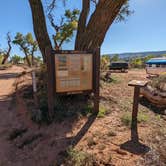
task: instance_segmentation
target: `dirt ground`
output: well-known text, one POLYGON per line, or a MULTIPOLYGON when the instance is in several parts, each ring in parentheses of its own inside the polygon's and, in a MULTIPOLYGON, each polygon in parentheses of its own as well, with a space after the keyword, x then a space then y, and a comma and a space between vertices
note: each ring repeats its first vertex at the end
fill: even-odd
POLYGON ((92 154, 100 161, 101 165, 130 166, 139 165, 138 161, 150 150, 152 146, 149 140, 156 129, 160 128, 166 124, 165 117, 153 112, 152 109, 142 105, 139 108, 139 112, 143 112, 149 119, 138 125, 138 130, 141 146, 137 146, 130 144, 130 128, 124 125, 121 120, 124 113, 129 112, 131 113, 132 107, 133 87, 128 87, 128 82, 133 79, 146 80, 146 74, 144 70, 131 70, 127 73, 116 73, 112 74, 113 81, 110 83, 102 83, 100 97, 101 95, 101 107, 107 108, 107 113, 103 118, 85 117, 80 117, 80 119, 76 121, 72 118, 60 123, 53 123, 49 125, 38 125, 31 121, 28 116, 28 110, 24 100, 16 97, 13 84, 15 83, 17 74, 25 70, 21 67, 14 66, 6 70, 0 71, 0 166, 45 166, 58 165, 66 149, 73 145, 75 149, 92 154))

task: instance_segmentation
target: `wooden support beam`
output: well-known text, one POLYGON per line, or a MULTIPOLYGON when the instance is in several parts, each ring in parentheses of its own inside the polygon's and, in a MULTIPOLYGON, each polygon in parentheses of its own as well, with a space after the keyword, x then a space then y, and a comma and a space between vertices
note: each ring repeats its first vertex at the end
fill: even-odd
POLYGON ((48 105, 48 112, 49 118, 51 121, 53 116, 54 110, 54 89, 53 91, 54 87, 54 70, 53 59, 52 50, 50 48, 46 48, 45 51, 45 52, 47 59, 47 89, 48 105))
POLYGON ((140 88, 146 86, 148 82, 146 81, 141 81, 133 80, 129 82, 128 86, 133 86, 134 88, 133 106, 132 112, 132 116, 131 131, 131 140, 134 142, 139 142, 138 129, 137 124, 137 120, 138 110, 139 102, 140 88))
POLYGON ((94 67, 93 65, 94 70, 93 70, 94 72, 93 77, 93 81, 94 85, 93 83, 94 89, 94 113, 98 113, 99 111, 99 102, 100 86, 100 48, 96 48, 98 49, 94 50, 94 55, 93 53, 94 57, 93 55, 94 61, 94 67))

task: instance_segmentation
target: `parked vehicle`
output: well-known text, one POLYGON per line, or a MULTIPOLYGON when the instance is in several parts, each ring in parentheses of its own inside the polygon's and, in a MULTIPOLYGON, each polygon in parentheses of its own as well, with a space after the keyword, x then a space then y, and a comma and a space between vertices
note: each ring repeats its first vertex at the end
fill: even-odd
POLYGON ((116 61, 118 62, 111 62, 109 68, 109 70, 122 70, 120 71, 125 72, 127 69, 128 71, 129 66, 130 65, 126 62, 121 61, 123 62, 119 61, 116 61))
POLYGON ((164 57, 160 58, 153 58, 147 61, 146 64, 146 70, 147 74, 152 75, 160 75, 166 73, 166 58, 164 57))

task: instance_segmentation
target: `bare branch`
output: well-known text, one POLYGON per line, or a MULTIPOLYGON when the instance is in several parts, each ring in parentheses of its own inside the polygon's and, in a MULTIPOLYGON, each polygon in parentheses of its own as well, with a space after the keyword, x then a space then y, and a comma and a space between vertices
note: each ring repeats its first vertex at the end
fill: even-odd
POLYGON ((11 42, 12 42, 11 37, 9 31, 7 34, 7 37, 8 49, 3 51, 4 57, 3 62, 2 60, 2 64, 5 64, 10 55, 11 49, 12 49, 11 42))

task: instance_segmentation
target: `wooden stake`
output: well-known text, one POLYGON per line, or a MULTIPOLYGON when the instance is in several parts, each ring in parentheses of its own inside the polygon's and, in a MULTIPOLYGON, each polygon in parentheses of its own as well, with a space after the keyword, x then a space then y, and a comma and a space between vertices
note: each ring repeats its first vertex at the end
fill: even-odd
POLYGON ((131 139, 132 141, 138 143, 136 142, 140 142, 139 141, 138 131, 137 122, 138 108, 139 102, 140 88, 146 86, 148 82, 147 81, 143 81, 134 80, 130 81, 128 85, 131 86, 135 87, 134 88, 133 106, 132 112, 132 116, 131 131, 131 139))
POLYGON ((49 119, 51 120, 53 115, 54 109, 54 73, 53 75, 54 71, 53 60, 52 50, 49 49, 51 48, 47 48, 45 49, 47 60, 47 89, 48 93, 47 91, 48 101, 48 109, 49 119))
POLYGON ((99 91, 100 87, 100 48, 97 48, 94 52, 94 57, 93 55, 94 61, 94 67, 93 65, 94 70, 93 70, 94 72, 93 81, 94 85, 93 83, 94 89, 94 112, 97 113, 99 112, 99 99, 100 89, 99 91))

